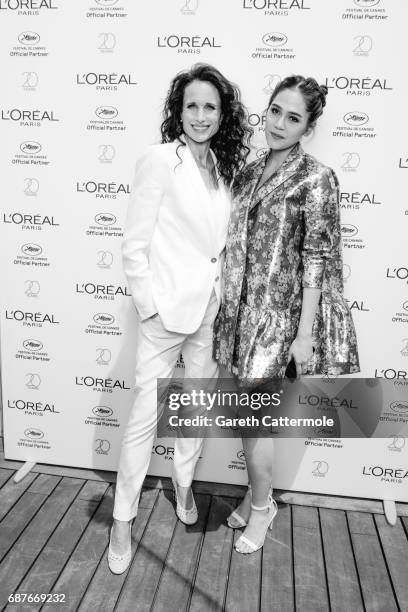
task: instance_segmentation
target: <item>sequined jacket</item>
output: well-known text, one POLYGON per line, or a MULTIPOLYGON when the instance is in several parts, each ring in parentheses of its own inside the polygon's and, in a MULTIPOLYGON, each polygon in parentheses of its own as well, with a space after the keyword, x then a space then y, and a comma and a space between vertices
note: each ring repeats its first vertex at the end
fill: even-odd
POLYGON ((283 377, 286 367, 289 348, 296 335, 301 312, 303 287, 321 288, 321 296, 312 331, 315 351, 308 365, 307 374, 346 374, 360 371, 356 336, 352 318, 343 294, 341 243, 337 177, 333 171, 302 150, 297 144, 277 171, 255 192, 266 162, 265 158, 249 164, 236 178, 232 187, 233 206, 228 233, 224 271, 223 301, 215 324, 214 357, 236 376, 242 384, 274 376, 283 377))

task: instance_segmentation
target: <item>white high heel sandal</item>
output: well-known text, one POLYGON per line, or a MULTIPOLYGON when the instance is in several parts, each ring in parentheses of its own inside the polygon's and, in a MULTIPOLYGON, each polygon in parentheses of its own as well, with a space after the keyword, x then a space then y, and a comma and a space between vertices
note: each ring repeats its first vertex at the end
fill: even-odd
POLYGON ((261 542, 257 544, 250 540, 245 535, 241 535, 236 542, 234 547, 236 551, 242 554, 249 554, 255 552, 263 547, 268 529, 271 530, 273 526, 273 522, 278 510, 277 505, 274 499, 269 494, 269 503, 263 507, 256 506, 251 503, 251 510, 262 511, 268 509, 269 521, 266 528, 264 537, 261 542), (239 543, 243 543, 247 545, 250 549, 249 551, 241 551, 236 548, 239 543))
POLYGON ((125 572, 130 565, 131 557, 131 531, 133 522, 133 518, 129 523, 129 546, 127 551, 122 556, 112 552, 111 545, 112 527, 111 527, 109 540, 108 561, 108 566, 112 573, 117 574, 121 574, 125 572))
POLYGON ((193 495, 193 504, 191 509, 187 509, 182 506, 179 500, 178 493, 177 484, 173 477, 172 480, 174 491, 174 496, 176 503, 176 514, 180 521, 187 525, 192 525, 196 523, 198 519, 198 513, 195 501, 193 495))

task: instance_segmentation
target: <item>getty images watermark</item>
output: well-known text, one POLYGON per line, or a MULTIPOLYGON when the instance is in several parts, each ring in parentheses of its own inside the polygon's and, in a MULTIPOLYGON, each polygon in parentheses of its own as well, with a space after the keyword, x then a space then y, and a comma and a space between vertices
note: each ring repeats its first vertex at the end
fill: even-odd
POLYGON ((392 434, 408 438, 408 385, 395 385, 395 381, 377 378, 352 378, 304 377, 299 380, 278 379, 265 381, 250 388, 238 388, 233 379, 158 379, 158 437, 172 437, 176 434, 185 437, 245 437, 268 436, 274 437, 387 438, 392 434))
POLYGON ((198 390, 193 389, 189 392, 173 392, 169 394, 168 401, 169 410, 178 412, 168 417, 168 422, 171 427, 210 427, 215 426, 223 428, 227 427, 234 428, 251 428, 264 426, 269 427, 334 427, 334 420, 323 415, 317 418, 290 418, 286 416, 273 417, 272 414, 264 414, 260 417, 254 414, 233 417, 228 414, 232 409, 240 412, 243 408, 255 411, 280 406, 283 389, 279 393, 255 392, 251 393, 243 392, 230 392, 218 390, 214 392, 207 392, 202 389, 198 390), (179 415, 183 408, 204 409, 209 412, 218 407, 226 408, 226 414, 217 414, 213 417, 206 414, 198 414, 188 417, 179 415))

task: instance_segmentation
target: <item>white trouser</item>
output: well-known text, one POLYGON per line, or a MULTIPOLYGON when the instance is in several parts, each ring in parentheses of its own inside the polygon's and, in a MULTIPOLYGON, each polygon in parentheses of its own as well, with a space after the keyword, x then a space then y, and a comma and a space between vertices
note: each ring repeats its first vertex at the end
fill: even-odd
MULTIPOLYGON (((157 379, 171 377, 181 349, 185 366, 185 378, 213 378, 217 376, 218 370, 217 364, 212 357, 213 335, 213 325, 219 305, 215 292, 213 291, 202 322, 197 331, 188 335, 169 331, 164 328, 159 316, 140 322, 136 358, 136 375, 135 398, 123 439, 118 471, 113 515, 115 519, 127 521, 136 516, 141 489, 149 466, 158 419, 162 412, 157 407, 157 379)), ((176 438, 174 450, 173 471, 176 482, 181 486, 190 486, 203 444, 203 438, 176 438)))

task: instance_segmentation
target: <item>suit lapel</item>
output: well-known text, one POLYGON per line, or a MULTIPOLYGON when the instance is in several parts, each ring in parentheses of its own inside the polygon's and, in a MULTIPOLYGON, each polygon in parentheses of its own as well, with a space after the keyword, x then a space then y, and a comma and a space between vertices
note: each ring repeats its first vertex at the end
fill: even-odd
MULTIPOLYGON (((215 237, 215 221, 213 213, 213 204, 211 198, 192 153, 188 145, 183 142, 183 146, 179 152, 183 161, 182 166, 184 178, 190 185, 190 190, 194 197, 194 202, 191 203, 194 207, 199 215, 209 227, 210 232, 208 234, 211 238, 211 243, 212 247, 215 237)), ((214 160, 215 156, 211 150, 214 160)))
MULTIPOLYGON (((251 209, 257 205, 261 201, 266 198, 276 189, 296 173, 302 161, 304 154, 303 150, 299 143, 292 149, 292 150, 277 171, 255 192, 255 184, 250 206, 251 209)), ((258 182, 266 164, 266 158, 262 165, 261 172, 258 176, 258 182)))
POLYGON ((238 312, 239 297, 241 293, 242 283, 245 272, 245 263, 248 243, 247 239, 249 210, 258 204, 275 190, 279 186, 296 173, 304 157, 303 150, 298 143, 293 149, 277 172, 269 178, 259 190, 255 191, 261 177, 266 164, 267 157, 262 158, 259 162, 253 165, 249 173, 244 171, 238 181, 233 187, 233 191, 235 204, 232 216, 238 215, 229 237, 230 265, 234 268, 239 270, 239 275, 230 286, 234 297, 233 301, 237 306, 234 314, 235 322, 238 312))

